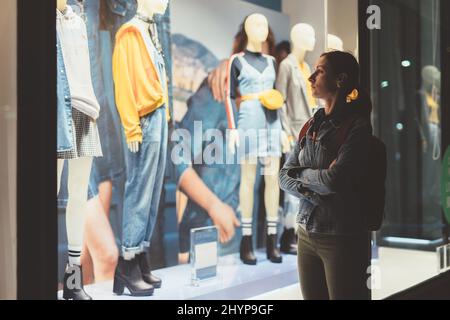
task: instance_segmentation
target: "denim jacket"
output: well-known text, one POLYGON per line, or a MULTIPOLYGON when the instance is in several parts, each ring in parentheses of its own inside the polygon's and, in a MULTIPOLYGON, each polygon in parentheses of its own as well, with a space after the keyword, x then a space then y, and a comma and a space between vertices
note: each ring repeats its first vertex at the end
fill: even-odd
POLYGON ((132 19, 136 15, 137 9, 137 0, 107 0, 108 9, 110 14, 109 15, 111 26, 111 31, 112 39, 114 42, 115 35, 121 25, 132 19))
MULTIPOLYGON (((352 235, 364 233, 366 229, 361 218, 364 204, 359 202, 358 191, 363 182, 362 178, 367 167, 369 148, 369 141, 372 134, 372 128, 370 122, 363 117, 358 117, 353 123, 347 134, 344 144, 339 149, 336 134, 338 129, 344 119, 345 115, 324 119, 316 133, 313 140, 313 128, 309 129, 305 137, 296 144, 294 151, 287 160, 280 172, 280 187, 286 192, 299 198, 300 206, 297 222, 305 227, 308 232, 338 235, 352 235), (335 159, 336 163, 330 168, 335 159)), ((320 109, 314 117, 314 121, 324 114, 324 109, 320 109)))
POLYGON ((74 146, 72 131, 72 107, 70 90, 68 81, 59 37, 57 35, 57 43, 56 47, 57 51, 57 125, 57 152, 71 151, 74 146))
POLYGON ((137 4, 136 0, 107 0, 108 7, 112 13, 116 14, 120 16, 124 17, 128 16, 130 18, 135 15, 137 8, 137 4))

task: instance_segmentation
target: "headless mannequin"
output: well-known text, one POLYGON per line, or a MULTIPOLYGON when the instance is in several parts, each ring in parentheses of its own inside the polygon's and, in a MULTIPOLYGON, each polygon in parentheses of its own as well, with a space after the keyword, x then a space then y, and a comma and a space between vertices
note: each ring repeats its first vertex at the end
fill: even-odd
MULTIPOLYGON (((294 26, 291 31, 292 52, 286 61, 282 63, 277 80, 277 86, 284 95, 286 99, 282 115, 286 129, 289 134, 290 147, 294 147, 299 132, 303 124, 299 119, 305 121, 312 116, 312 109, 317 104, 312 95, 310 84, 308 80, 311 74, 310 67, 306 64, 305 59, 307 52, 313 51, 316 43, 314 28, 307 24, 301 23, 294 26), (292 98, 292 93, 294 93, 295 98, 292 98), (299 82, 299 78, 304 80, 299 82)), ((284 230, 280 239, 281 251, 288 254, 297 254, 297 241, 295 232, 296 222, 296 218, 299 208, 298 198, 286 193, 284 196, 284 209, 283 222, 284 230)))
MULTIPOLYGON (((254 201, 254 187, 256 179, 257 169, 257 159, 253 158, 244 158, 241 164, 240 208, 242 213, 243 233, 243 240, 241 243, 241 260, 247 264, 256 264, 256 259, 253 254, 251 244, 244 245, 244 242, 251 242, 251 237, 252 233, 251 229, 254 201), (247 254, 243 254, 243 246, 248 248, 244 250, 247 254)), ((267 19, 262 14, 252 14, 245 20, 245 29, 248 39, 248 43, 243 58, 257 70, 261 73, 267 66, 267 59, 261 55, 262 53, 263 44, 267 39, 269 31, 267 19)), ((265 168, 265 192, 264 197, 268 223, 268 233, 273 236, 276 235, 276 224, 278 220, 279 195, 280 191, 278 181, 278 173, 280 165, 280 158, 271 156, 263 159, 265 168)), ((240 144, 238 130, 234 128, 230 132, 230 137, 228 147, 230 152, 234 154, 235 150, 240 144)), ((273 253, 273 249, 269 259, 273 262, 281 262, 281 257, 278 252, 273 253)), ((228 97, 231 104, 235 104, 235 96, 232 95, 228 97)), ((233 81, 231 81, 231 87, 230 91, 234 91, 233 81)), ((286 136, 284 141, 288 144, 286 136)))
MULTIPOLYGON (((137 13, 151 19, 153 18, 155 14, 163 14, 166 12, 168 5, 168 0, 137 0, 138 6, 137 13)), ((128 147, 131 152, 135 153, 139 152, 140 143, 136 141, 128 142, 128 147)))
MULTIPOLYGON (((165 111, 162 107, 141 117, 140 121, 145 117, 150 123, 146 128, 160 127, 158 131, 146 131, 142 128, 143 142, 135 141, 128 142, 128 148, 130 152, 126 154, 127 160, 127 180, 125 188, 122 242, 122 254, 117 265, 114 279, 113 292, 122 296, 126 287, 132 296, 152 296, 155 288, 161 288, 162 280, 152 274, 147 252, 157 214, 162 186, 166 152, 165 147, 167 143, 166 138, 167 120, 161 114, 165 111), (160 135, 161 139, 153 142, 152 137, 144 137, 151 134, 160 135), (143 195, 136 198, 136 194, 143 195), (140 173, 136 167, 138 165, 140 173)), ((163 85, 165 72, 158 61, 153 59, 163 57, 151 50, 157 49, 156 34, 149 30, 154 26, 151 22, 155 14, 164 14, 168 5, 168 0, 137 0, 138 7, 136 16, 122 28, 118 32, 123 38, 138 43, 134 40, 137 33, 143 40, 148 54, 157 74, 151 74, 163 85)), ((128 69, 122 70, 113 67, 114 77, 129 77, 133 72, 128 69)), ((113 56, 113 64, 124 63, 123 56, 115 52, 113 56)), ((121 42, 117 39, 116 46, 121 42)), ((126 94, 134 95, 134 92, 126 94)), ((117 103, 118 108, 122 107, 117 103)))
MULTIPOLYGON (((87 196, 90 176, 93 159, 92 157, 84 157, 82 158, 68 160, 68 201, 66 209, 66 226, 69 250, 74 250, 80 253, 83 245, 83 237, 87 206, 87 196)), ((62 173, 65 159, 57 159, 57 191, 59 194, 62 173)), ((57 0, 57 9, 61 12, 65 12, 67 7, 67 0, 57 0)), ((79 261, 74 264, 70 264, 70 268, 76 265, 81 266, 81 261, 79 261)), ((80 275, 75 274, 76 278, 80 279, 80 275)), ((84 296, 85 300, 89 296, 84 296)))
POLYGON ((344 50, 343 41, 338 37, 334 35, 330 34, 328 34, 327 41, 327 51, 342 51, 344 50))

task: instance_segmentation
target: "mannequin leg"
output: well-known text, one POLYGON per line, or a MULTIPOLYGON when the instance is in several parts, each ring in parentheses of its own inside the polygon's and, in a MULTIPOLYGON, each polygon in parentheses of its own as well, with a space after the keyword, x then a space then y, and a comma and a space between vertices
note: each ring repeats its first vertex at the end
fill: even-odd
POLYGON ((252 220, 254 201, 254 187, 256 179, 256 175, 257 167, 256 161, 245 160, 241 165, 241 173, 240 196, 240 206, 242 215, 243 233, 244 236, 252 236, 252 220))
POLYGON ((79 159, 69 160, 68 192, 69 196, 66 212, 66 223, 69 251, 69 263, 72 265, 80 265, 81 249, 83 245, 83 239, 85 219, 87 207, 87 196, 89 185, 89 180, 92 164, 92 158, 81 158, 79 159))
MULTIPOLYGON (((280 194, 280 190, 279 183, 278 174, 280 167, 280 158, 271 157, 266 159, 266 164, 264 169, 265 187, 265 204, 267 215, 267 221, 278 223, 278 215, 280 194)), ((272 229, 268 230, 269 234, 273 234, 276 233, 276 229, 272 229)))
POLYGON ((280 249, 282 253, 297 255, 297 247, 296 224, 296 220, 297 214, 299 210, 299 199, 287 193, 284 194, 283 222, 284 230, 282 235, 280 239, 280 249))
POLYGON ((60 190, 61 184, 61 179, 64 167, 64 164, 65 160, 59 159, 57 161, 57 195, 58 195, 60 190))
POLYGON ((63 298, 66 300, 93 300, 84 290, 83 285, 83 272, 81 264, 81 252, 83 244, 83 237, 85 220, 85 216, 87 208, 87 199, 92 162, 92 158, 88 157, 84 158, 74 159, 68 161, 68 201, 66 209, 66 225, 68 241, 69 257, 69 264, 64 276, 64 283, 63 298))
POLYGON ((256 161, 244 160, 241 166, 241 174, 240 197, 240 205, 242 216, 242 232, 243 236, 241 241, 240 250, 240 257, 244 264, 254 265, 258 262, 253 252, 252 229, 252 220, 254 200, 254 188, 256 177, 257 166, 256 161))
POLYGON ((280 165, 280 158, 274 157, 265 158, 264 176, 265 180, 265 201, 267 225, 267 245, 266 243, 267 258, 274 263, 282 263, 282 258, 277 246, 277 237, 278 215, 280 192, 278 176, 280 165))

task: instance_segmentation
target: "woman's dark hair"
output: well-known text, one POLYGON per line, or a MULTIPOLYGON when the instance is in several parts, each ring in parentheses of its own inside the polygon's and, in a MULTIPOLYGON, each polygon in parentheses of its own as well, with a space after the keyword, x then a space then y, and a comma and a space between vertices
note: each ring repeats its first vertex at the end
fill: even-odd
MULTIPOLYGON (((241 52, 245 50, 247 46, 248 42, 248 38, 245 29, 245 23, 247 19, 250 16, 247 16, 241 24, 238 33, 236 34, 234 39, 233 54, 241 52)), ((267 39, 266 42, 268 46, 268 54, 272 56, 275 56, 275 38, 274 34, 272 30, 269 25, 269 34, 267 39)))
POLYGON ((357 112, 363 114, 365 117, 370 118, 372 107, 371 99, 367 92, 360 86, 360 69, 359 64, 356 59, 351 53, 340 51, 332 51, 321 54, 323 55, 320 56, 325 58, 327 66, 332 74, 332 77, 338 78, 342 74, 346 75, 342 84, 338 91, 337 106, 338 112, 347 111, 357 112), (358 98, 350 103, 346 103, 347 96, 355 89, 357 89, 359 93, 358 98))

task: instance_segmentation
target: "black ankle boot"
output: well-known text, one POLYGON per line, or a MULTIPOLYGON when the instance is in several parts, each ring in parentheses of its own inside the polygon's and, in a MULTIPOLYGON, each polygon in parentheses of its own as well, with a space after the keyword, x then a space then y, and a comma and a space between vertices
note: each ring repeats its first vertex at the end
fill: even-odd
POLYGON ((139 266, 139 262, 137 256, 133 259, 128 261, 120 257, 115 273, 114 282, 113 292, 118 295, 122 295, 126 286, 130 292, 131 296, 149 296, 153 295, 154 287, 150 284, 146 283, 143 279, 141 271, 139 266))
POLYGON ((149 261, 147 253, 144 252, 137 256, 137 257, 142 275, 143 279, 146 283, 151 284, 155 289, 161 288, 162 283, 161 279, 152 274, 151 270, 151 265, 149 261))
POLYGON ((280 240, 280 249, 282 253, 288 254, 297 255, 297 239, 294 228, 288 229, 284 228, 284 230, 280 240))
POLYGON ((251 265, 255 265, 257 264, 257 260, 254 254, 253 250, 252 237, 250 236, 243 236, 241 241, 240 250, 240 258, 244 264, 251 265))
POLYGON ((63 295, 63 299, 68 300, 92 300, 92 298, 84 291, 82 266, 73 265, 67 268, 65 272, 64 279, 63 295))
POLYGON ((267 259, 268 259, 273 263, 281 263, 282 261, 282 257, 277 247, 277 235, 268 235, 267 238, 266 251, 267 249, 267 259))

